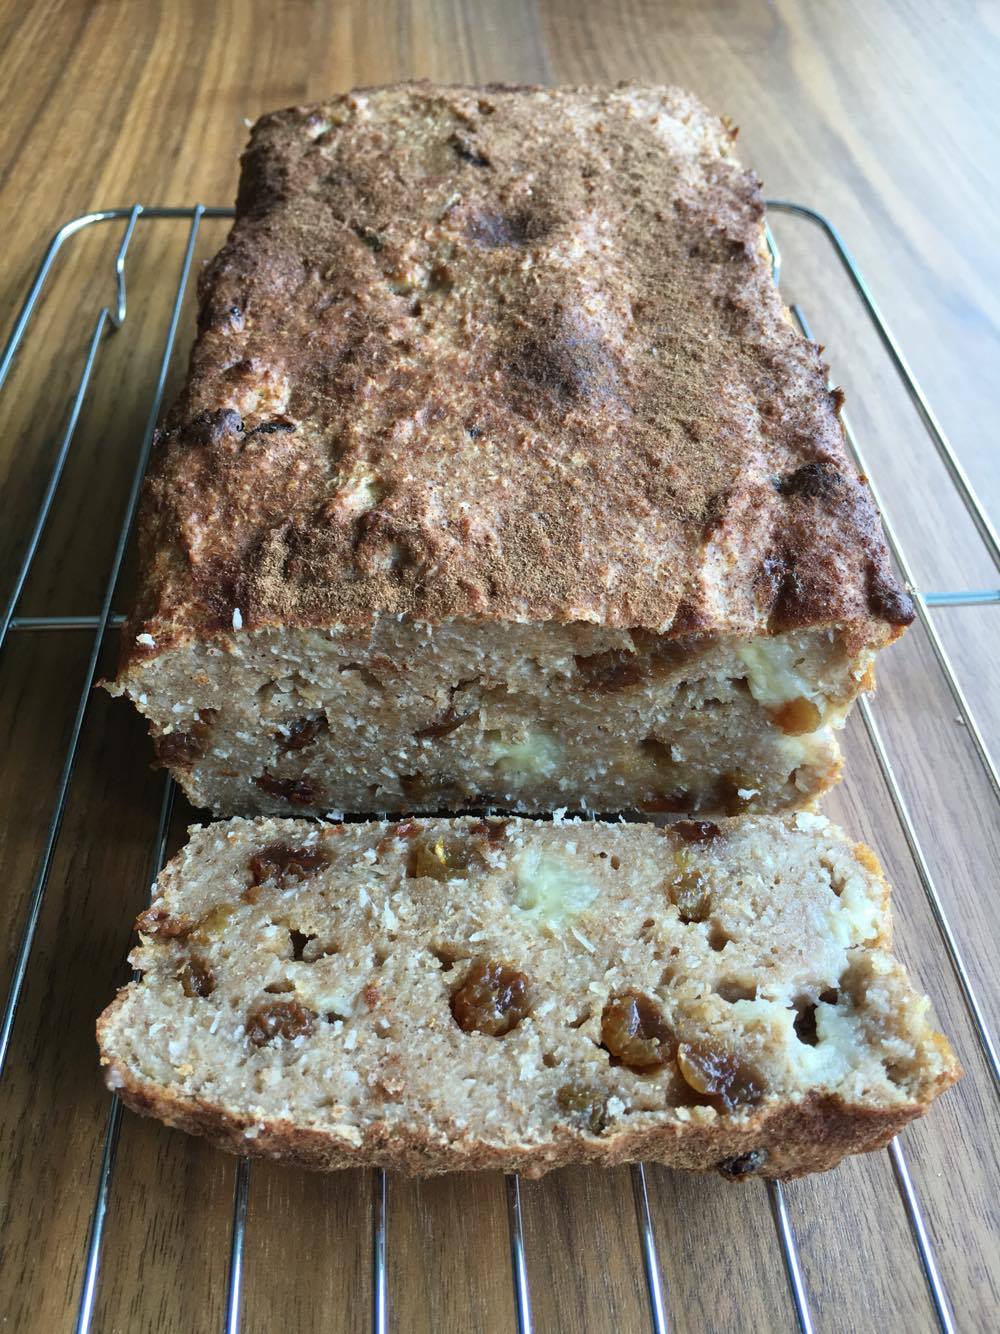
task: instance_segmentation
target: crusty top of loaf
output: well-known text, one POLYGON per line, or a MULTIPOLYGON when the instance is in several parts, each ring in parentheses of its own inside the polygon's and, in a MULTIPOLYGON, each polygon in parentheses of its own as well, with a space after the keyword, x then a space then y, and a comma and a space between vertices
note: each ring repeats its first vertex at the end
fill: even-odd
POLYGON ((819 349, 792 329, 768 269, 759 182, 731 156, 735 132, 686 93, 668 88, 567 89, 438 87, 417 83, 348 93, 319 106, 280 111, 256 122, 244 157, 234 230, 201 280, 199 331, 186 386, 156 444, 142 518, 143 581, 125 656, 151 653, 195 635, 257 625, 365 625, 384 612, 435 622, 454 617, 594 623, 675 632, 751 633, 847 622, 857 641, 882 642, 913 617, 911 604, 891 573, 871 496, 845 455, 837 391, 829 392, 819 349))

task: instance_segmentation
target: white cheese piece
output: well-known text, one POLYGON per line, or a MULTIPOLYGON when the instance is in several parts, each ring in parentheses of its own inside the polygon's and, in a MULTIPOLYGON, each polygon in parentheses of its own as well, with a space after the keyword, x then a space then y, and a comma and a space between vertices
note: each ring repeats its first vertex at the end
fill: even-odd
POLYGON ((834 906, 829 916, 829 931, 836 943, 846 949, 867 942, 872 942, 877 938, 882 916, 882 909, 859 874, 848 875, 838 897, 833 898, 834 906))
POLYGON ((543 733, 529 733, 522 742, 507 743, 493 742, 491 759, 506 775, 548 776, 556 770, 559 760, 559 748, 553 737, 543 733))
POLYGON ((792 642, 779 638, 757 638, 737 648, 737 653, 747 669, 747 683, 753 698, 766 707, 775 708, 796 698, 814 699, 814 693, 805 679, 796 669, 796 659, 802 652, 792 642))
POLYGON ((515 881, 517 886, 516 907, 535 920, 554 928, 566 924, 568 920, 585 910, 598 897, 599 889, 583 877, 578 869, 559 858, 536 848, 530 848, 516 860, 515 881))

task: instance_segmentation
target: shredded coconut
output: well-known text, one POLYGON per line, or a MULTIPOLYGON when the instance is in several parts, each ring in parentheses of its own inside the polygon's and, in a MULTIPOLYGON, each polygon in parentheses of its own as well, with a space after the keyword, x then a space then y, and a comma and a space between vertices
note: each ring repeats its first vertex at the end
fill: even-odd
POLYGON ((579 931, 576 927, 571 925, 570 929, 572 934, 589 953, 595 953, 595 947, 592 942, 579 931))

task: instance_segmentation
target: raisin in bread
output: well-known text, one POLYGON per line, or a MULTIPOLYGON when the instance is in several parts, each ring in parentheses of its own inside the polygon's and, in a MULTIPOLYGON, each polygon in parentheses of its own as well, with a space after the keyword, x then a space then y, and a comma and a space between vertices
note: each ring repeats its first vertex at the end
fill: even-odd
POLYGON ((201 282, 199 331, 187 383, 154 448, 139 527, 141 579, 112 693, 128 695, 148 719, 158 753, 193 802, 224 815, 481 809, 765 813, 805 806, 839 775, 837 732, 880 650, 913 618, 911 602, 892 574, 871 494, 849 459, 819 350, 791 326, 769 270, 760 183, 734 159, 732 127, 679 89, 452 88, 404 83, 262 117, 245 153, 234 230, 201 282))
POLYGON ((124 988, 97 1025, 107 1080, 129 1106, 241 1153, 264 1155, 322 1169, 376 1163, 418 1174, 473 1168, 517 1169, 533 1176, 567 1163, 654 1160, 686 1168, 786 1176, 832 1167, 846 1154, 880 1147, 958 1077, 958 1063, 889 948, 888 887, 872 854, 816 815, 656 827, 646 824, 457 819, 342 825, 263 819, 192 828, 190 844, 161 874, 132 961, 144 976, 124 988))

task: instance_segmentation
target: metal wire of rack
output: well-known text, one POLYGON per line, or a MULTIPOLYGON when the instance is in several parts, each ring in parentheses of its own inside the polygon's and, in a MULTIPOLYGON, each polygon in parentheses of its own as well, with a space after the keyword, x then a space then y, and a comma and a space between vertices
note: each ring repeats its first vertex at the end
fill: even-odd
MULTIPOLYGON (((107 223, 124 225, 114 262, 115 302, 100 309, 42 497, 0 619, 0 650, 9 633, 92 631, 92 643, 47 830, 28 901, 0 1026, 0 1073, 2 1077, 48 881, 73 778, 81 735, 105 634, 122 622, 111 610, 134 521, 202 222, 233 217, 231 208, 133 206, 86 213, 60 227, 47 248, 0 357, 0 391, 5 384, 52 271, 67 241, 84 230, 107 223), (147 418, 98 614, 16 616, 17 606, 40 547, 106 335, 120 329, 127 317, 126 261, 137 227, 161 220, 187 220, 188 232, 147 418)), ((800 204, 781 200, 768 202, 768 212, 796 215, 821 230, 848 276, 994 564, 1000 572, 1000 539, 842 238, 828 218, 800 204)), ((916 826, 869 701, 859 700, 861 717, 992 1079, 994 1091, 1000 1093, 998 1051, 917 834, 916 826)), ((913 570, 873 483, 889 545, 913 596, 921 623, 995 796, 1000 796, 1000 777, 932 617, 931 607, 1000 605, 1000 588, 922 593, 914 584, 913 570)), ((102 1248, 122 1116, 121 1102, 112 1096, 102 1145, 96 1193, 90 1220, 75 1327, 79 1334, 91 1331, 101 1273, 102 1248)), ((952 1309, 902 1145, 897 1138, 887 1150, 937 1325, 946 1334, 956 1330, 952 1309)), ((644 1168, 637 1164, 630 1169, 651 1329, 658 1334, 669 1330, 669 1297, 662 1276, 644 1168)), ((236 1334, 240 1327, 251 1168, 249 1158, 237 1160, 223 1326, 225 1334, 236 1334)), ((372 1171, 372 1232, 371 1327, 374 1334, 389 1330, 388 1269, 390 1191, 386 1172, 372 1171)), ((813 1319, 797 1242, 781 1182, 769 1181, 766 1187, 793 1308, 801 1334, 812 1334, 813 1319)), ((530 1334, 533 1324, 520 1185, 517 1175, 506 1179, 514 1308, 518 1334, 530 1334)), ((150 864, 154 875, 163 864, 174 798, 173 783, 165 781, 150 864)), ((845 421, 848 442, 860 469, 872 479, 852 429, 845 421)), ((766 233, 776 279, 780 273, 780 255, 769 226, 766 233)), ((811 333, 803 310, 791 308, 806 336, 811 333)))

